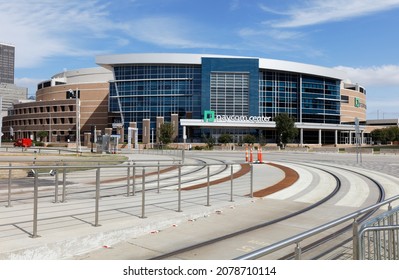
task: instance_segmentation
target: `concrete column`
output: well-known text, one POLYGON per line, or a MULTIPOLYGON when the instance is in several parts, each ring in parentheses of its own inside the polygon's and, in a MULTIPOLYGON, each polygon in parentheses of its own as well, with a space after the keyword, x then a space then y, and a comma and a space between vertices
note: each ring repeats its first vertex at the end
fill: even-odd
POLYGON ((150 142, 150 132, 151 134, 150 127, 150 119, 143 119, 142 122, 143 120, 142 139, 142 143, 145 144, 149 144, 150 142))
POLYGON ((183 137, 184 149, 186 149, 186 142, 187 138, 186 131, 186 126, 183 126, 183 137))
POLYGON ((173 140, 177 138, 178 136, 179 127, 179 123, 178 114, 171 114, 171 118, 173 127, 173 133, 172 138, 173 140))
POLYGON ((112 128, 105 128, 104 134, 107 135, 112 135, 112 128))
POLYGON ((157 117, 156 120, 156 132, 155 130, 156 136, 156 143, 159 143, 159 134, 161 125, 164 123, 164 117, 157 117))
POLYGON ((361 131, 361 140, 360 145, 364 144, 364 131, 361 131))
POLYGON ((335 130, 335 145, 339 144, 338 143, 338 130, 335 130))
POLYGON ((84 139, 83 146, 87 146, 86 147, 90 146, 90 141, 91 133, 89 132, 85 132, 84 135, 84 139))
POLYGON ((321 147, 322 143, 322 131, 323 130, 319 129, 319 144, 321 147))
POLYGON ((124 127, 122 126, 118 126, 117 129, 117 134, 121 135, 120 136, 119 143, 123 143, 124 141, 124 127))
POLYGON ((302 127, 300 130, 300 145, 302 146, 304 144, 303 141, 304 130, 302 127))
MULTIPOLYGON (((135 130, 132 130, 131 137, 131 143, 133 143, 133 147, 137 147, 135 146, 139 143, 135 143, 136 139, 135 141, 136 138, 137 130, 133 129, 135 130)), ((137 128, 137 123, 135 122, 130 122, 129 125, 129 127, 133 128, 137 128)))

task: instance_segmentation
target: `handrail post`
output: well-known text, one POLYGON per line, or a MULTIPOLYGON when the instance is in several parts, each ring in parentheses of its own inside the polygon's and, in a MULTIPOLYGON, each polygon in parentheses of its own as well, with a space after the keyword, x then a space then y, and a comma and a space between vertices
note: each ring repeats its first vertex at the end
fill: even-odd
POLYGON ((133 164, 133 184, 132 195, 135 196, 136 188, 135 189, 136 185, 136 165, 135 167, 136 163, 134 161, 133 164))
POLYGON ((157 172, 157 193, 160 193, 160 161, 158 161, 157 172))
POLYGON ((295 253, 295 260, 301 260, 302 250, 302 248, 301 248, 299 243, 296 244, 294 255, 295 253))
POLYGON ((179 162, 178 171, 178 208, 177 212, 182 212, 181 207, 181 165, 179 162))
POLYGON ((126 196, 129 197, 130 193, 130 161, 128 162, 127 171, 127 191, 126 196))
POLYGON ((231 188, 230 193, 230 202, 234 202, 233 197, 233 164, 231 164, 231 170, 230 179, 231 183, 230 190, 231 188))
POLYGON ((145 213, 145 190, 146 192, 145 187, 145 167, 143 167, 142 172, 142 213, 141 218, 146 218, 145 213))
POLYGON ((34 174, 34 196, 33 215, 33 227, 32 238, 36 238, 40 236, 37 235, 37 231, 38 213, 38 177, 37 170, 35 169, 33 170, 34 174))
POLYGON ((99 208, 100 190, 100 167, 97 167, 96 172, 96 186, 95 203, 95 221, 94 226, 96 227, 100 226, 99 221, 99 208))
POLYGON ((9 164, 8 181, 8 203, 6 207, 12 207, 11 202, 11 188, 12 172, 12 168, 11 170, 12 165, 10 162, 9 164))
POLYGON ((63 203, 65 202, 66 194, 66 173, 65 162, 63 162, 63 183, 62 194, 62 198, 61 202, 63 203))
POLYGON ((254 176, 253 172, 254 174, 253 169, 253 164, 250 164, 250 197, 253 198, 253 174, 254 176))
POLYGON ((210 206, 210 167, 208 164, 207 169, 207 202, 206 206, 210 206))
POLYGON ((59 184, 59 180, 58 167, 58 163, 56 163, 55 176, 55 188, 54 199, 54 203, 58 203, 58 198, 59 184))
POLYGON ((353 224, 353 245, 352 243, 353 251, 353 260, 359 260, 360 258, 359 245, 359 237, 358 232, 359 224, 355 217, 353 224))

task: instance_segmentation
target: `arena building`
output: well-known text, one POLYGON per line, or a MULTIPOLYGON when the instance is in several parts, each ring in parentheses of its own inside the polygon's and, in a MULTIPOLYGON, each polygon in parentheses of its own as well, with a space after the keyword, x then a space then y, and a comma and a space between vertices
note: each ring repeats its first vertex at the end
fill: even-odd
MULTIPOLYGON (((39 84, 35 102, 16 104, 5 119, 3 133, 15 133, 14 138, 29 137, 37 139, 37 131, 47 130, 51 136, 48 140, 52 142, 72 140, 81 131, 82 136, 94 126, 108 134, 119 135, 124 142, 127 136, 145 144, 158 142, 158 129, 163 122, 170 122, 174 125, 176 142, 201 142, 203 135, 210 135, 216 138, 223 133, 230 133, 234 138, 234 143, 239 143, 245 135, 252 134, 265 143, 276 143, 277 138, 274 119, 278 114, 287 113, 294 118, 300 133, 295 142, 299 144, 353 144, 355 140, 355 122, 359 121, 363 133, 366 119, 366 91, 362 87, 347 80, 346 73, 335 69, 286 61, 249 57, 196 54, 153 53, 155 54, 129 54, 96 56, 96 63, 102 67, 63 72, 39 84), (67 92, 73 90, 73 99, 67 92), (75 98, 79 90, 80 98, 75 98)), ((369 140, 362 134, 363 144, 369 140)))
MULTIPOLYGON (((275 143, 277 138, 273 118, 282 113, 287 113, 296 120, 296 125, 300 130, 297 144, 329 144, 354 143, 355 133, 355 117, 362 124, 366 119, 366 92, 362 87, 348 83, 346 73, 335 69, 299 63, 261 58, 195 54, 157 54, 134 54, 99 56, 95 59, 97 63, 113 72, 115 78, 110 81, 109 110, 113 123, 123 125, 126 131, 128 126, 138 128, 138 140, 147 143, 153 140, 153 134, 162 122, 172 122, 176 128, 177 141, 199 142, 203 134, 211 135, 216 138, 223 133, 234 134, 234 141, 239 142, 245 134, 252 134, 268 143, 275 143)), ((362 133, 363 142, 367 141, 362 133)))

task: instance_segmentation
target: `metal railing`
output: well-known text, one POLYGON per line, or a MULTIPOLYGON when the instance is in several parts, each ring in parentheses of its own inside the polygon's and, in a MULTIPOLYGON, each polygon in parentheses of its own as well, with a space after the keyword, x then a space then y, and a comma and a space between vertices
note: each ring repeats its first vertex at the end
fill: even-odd
MULTIPOLYGON (((49 197, 55 203, 64 203, 75 199, 73 194, 70 190, 70 184, 78 184, 80 179, 87 180, 79 186, 79 190, 87 191, 84 198, 89 200, 94 198, 95 202, 91 212, 94 216, 93 226, 100 226, 101 198, 108 196, 134 196, 138 197, 137 193, 141 192, 141 209, 140 218, 146 218, 146 210, 148 202, 145 195, 148 190, 156 190, 156 194, 160 194, 160 174, 170 174, 169 183, 175 186, 176 195, 170 203, 176 203, 175 211, 182 212, 182 192, 183 188, 182 173, 182 168, 205 168, 206 172, 201 180, 206 180, 206 206, 210 206, 212 195, 210 189, 211 183, 211 177, 215 175, 210 173, 210 168, 223 169, 225 182, 224 193, 227 193, 226 188, 230 187, 229 201, 233 201, 233 196, 253 197, 253 168, 251 164, 249 179, 243 178, 244 182, 241 186, 241 194, 235 192, 239 186, 233 186, 234 176, 234 167, 238 168, 243 165, 237 163, 189 164, 183 164, 179 161, 171 160, 155 160, 151 163, 146 162, 132 161, 122 164, 105 165, 100 162, 93 164, 90 168, 79 165, 66 165, 64 161, 56 165, 39 165, 18 166, 14 163, 7 166, 0 166, 0 170, 8 171, 8 177, 1 180, 1 184, 7 183, 7 201, 1 201, 7 203, 6 207, 13 207, 14 202, 22 200, 33 200, 32 207, 32 221, 33 226, 31 237, 39 237, 38 232, 39 210, 42 203, 49 207, 49 197), (15 185, 13 175, 16 170, 30 171, 33 178, 33 189, 27 185, 22 198, 20 190, 14 191, 15 185), (148 189, 149 177, 152 178, 151 189, 148 189), (44 170, 52 170, 52 172, 41 172, 44 170), (92 177, 96 178, 89 182, 87 181, 92 177), (117 185, 111 189, 110 184, 117 185)), ((76 199, 83 199, 80 194, 76 199)), ((152 204, 157 203, 152 200, 152 204)))
MULTIPOLYGON (((353 258, 357 260, 359 255, 358 250, 359 246, 357 240, 358 229, 360 224, 358 220, 361 216, 370 212, 370 211, 377 210, 384 205, 388 205, 389 208, 392 203, 399 200, 399 194, 382 202, 352 213, 328 223, 324 224, 320 226, 286 239, 268 246, 259 249, 236 258, 238 260, 255 260, 279 251, 286 249, 290 246, 294 247, 293 254, 294 252, 294 258, 298 260, 302 259, 302 250, 303 246, 301 244, 309 241, 317 235, 323 233, 327 233, 328 230, 338 226, 343 226, 347 224, 352 224, 353 230, 353 258)), ((386 230, 393 230, 393 228, 383 229, 386 230)))
POLYGON ((358 233, 354 236, 357 240, 358 248, 358 254, 357 258, 364 260, 399 260, 399 207, 392 209, 391 208, 386 212, 360 224, 358 228, 358 233))

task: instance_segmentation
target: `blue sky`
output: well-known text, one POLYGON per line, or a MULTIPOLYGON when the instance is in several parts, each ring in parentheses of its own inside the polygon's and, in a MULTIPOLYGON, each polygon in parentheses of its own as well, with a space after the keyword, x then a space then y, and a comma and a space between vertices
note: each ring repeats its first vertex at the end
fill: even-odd
POLYGON ((399 0, 294 0, 290 1, 272 0, 105 0, 36 0, 0 0, 0 42, 13 44, 16 48, 16 85, 28 87, 30 96, 34 94, 36 84, 62 71, 96 66, 95 55, 146 52, 173 52, 227 54, 287 60, 341 69, 346 71, 352 81, 367 87, 368 118, 399 118, 399 31, 399 0))

